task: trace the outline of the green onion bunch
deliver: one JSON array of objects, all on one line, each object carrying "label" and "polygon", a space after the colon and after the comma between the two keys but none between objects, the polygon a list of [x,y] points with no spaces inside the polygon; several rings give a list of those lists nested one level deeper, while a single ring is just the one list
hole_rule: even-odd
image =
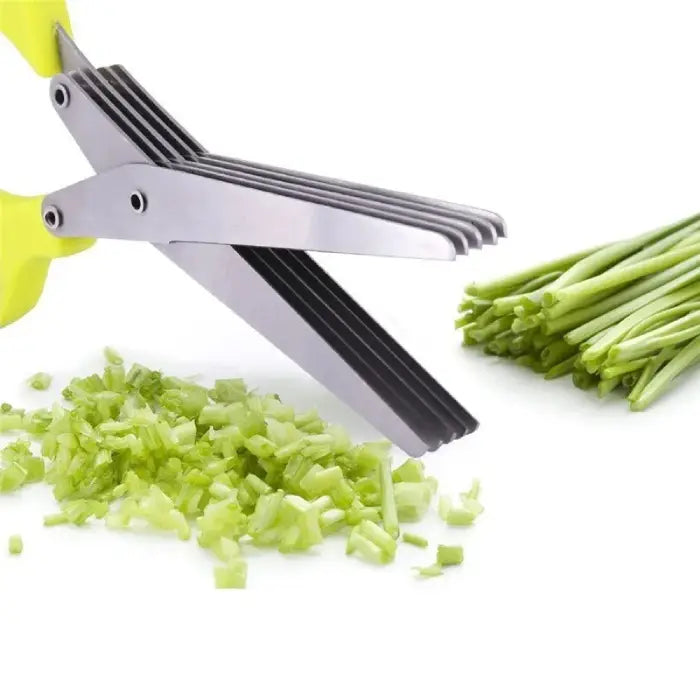
[{"label": "green onion bunch", "polygon": [[488,283],[468,284],[456,324],[463,334],[464,345],[480,345],[487,354],[513,358],[515,362],[544,375],[547,380],[570,374],[575,385],[582,389],[596,388],[601,397],[615,390],[625,393],[632,410],[643,410],[656,400],[677,376],[695,364],[700,356],[700,215],[694,216],[636,237],[574,254]]}]

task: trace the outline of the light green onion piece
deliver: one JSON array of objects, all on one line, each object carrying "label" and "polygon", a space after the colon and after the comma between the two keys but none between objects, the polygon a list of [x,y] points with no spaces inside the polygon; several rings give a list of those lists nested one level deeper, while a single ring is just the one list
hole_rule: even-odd
[{"label": "light green onion piece", "polygon": [[441,565],[437,562],[425,567],[413,567],[416,572],[423,577],[435,577],[443,575],[443,570]]},{"label": "light green onion piece", "polygon": [[441,496],[439,502],[438,511],[440,516],[448,525],[455,526],[464,526],[471,525],[479,514],[483,511],[483,507],[476,498],[470,495],[471,491],[460,495],[461,504],[457,506],[454,505],[451,498],[447,496]]},{"label": "light green onion piece", "polygon": [[32,455],[28,440],[21,439],[5,446],[0,452],[0,492],[8,492],[16,490],[26,484],[43,480],[45,473],[44,459]]},{"label": "light green onion piece", "polygon": [[103,352],[106,362],[110,365],[114,365],[119,366],[123,365],[123,359],[117,351],[110,347],[105,347]]},{"label": "light green onion piece", "polygon": [[38,390],[46,390],[50,387],[52,380],[52,376],[46,373],[41,372],[33,375],[27,380],[27,384],[33,389]]},{"label": "light green onion piece", "polygon": [[383,460],[379,468],[379,480],[381,491],[381,503],[383,526],[385,531],[396,540],[399,534],[399,522],[389,459]]},{"label": "light green onion piece", "polygon": [[437,563],[442,566],[460,565],[463,561],[463,550],[462,546],[438,545],[437,552]]},{"label": "light green onion piece", "polygon": [[346,525],[346,512],[338,508],[332,508],[321,513],[319,518],[322,531],[325,534],[338,531]]},{"label": "light green onion piece", "polygon": [[481,485],[480,480],[475,478],[472,482],[470,489],[466,492],[460,493],[460,497],[463,502],[472,501],[478,501],[481,491]]},{"label": "light green onion piece", "polygon": [[382,519],[381,507],[375,506],[364,506],[361,501],[357,500],[345,511],[346,515],[346,521],[349,525],[353,526],[358,524],[364,520],[370,521],[374,523],[380,523]]},{"label": "light green onion piece", "polygon": [[222,561],[228,563],[241,557],[241,549],[239,543],[235,540],[226,537],[222,537],[211,547],[211,551]]},{"label": "light green onion piece", "polygon": [[425,548],[427,547],[429,543],[427,539],[415,534],[404,532],[402,534],[402,541],[404,542],[418,547]]},{"label": "light green onion piece", "polygon": [[319,465],[314,465],[300,481],[300,487],[312,496],[331,493],[340,483],[343,478],[343,473],[341,468],[336,465],[328,468],[324,468]]},{"label": "light green onion piece", "polygon": [[23,486],[28,481],[28,472],[23,463],[24,459],[19,459],[6,464],[0,471],[0,492],[5,493],[11,492],[16,490]]},{"label": "light green onion piece", "polygon": [[430,505],[434,492],[432,484],[427,481],[422,482],[399,482],[394,484],[394,497],[399,521],[404,522],[414,522],[420,520],[426,513]]},{"label": "light green onion piece", "polygon": [[393,560],[397,545],[393,537],[374,522],[364,519],[360,524],[353,528],[347,540],[346,553],[351,554],[356,553],[369,562],[379,564],[386,564]]},{"label": "light green onion piece", "polygon": [[3,433],[12,431],[21,430],[24,426],[24,420],[22,415],[10,413],[0,413],[0,433]]},{"label": "light green onion piece", "polygon": [[215,583],[216,588],[221,589],[240,589],[245,588],[247,579],[247,562],[242,559],[235,559],[230,561],[224,566],[215,567],[214,571]]},{"label": "light green onion piece", "polygon": [[69,519],[65,513],[57,513],[44,516],[43,522],[44,526],[49,527],[69,523]]},{"label": "light green onion piece", "polygon": [[9,553],[12,555],[18,555],[22,553],[24,547],[22,537],[19,535],[13,535],[9,537],[8,546]]},{"label": "light green onion piece", "polygon": [[425,481],[424,466],[420,460],[410,458],[403,463],[392,472],[392,480],[395,482],[421,482]]},{"label": "light green onion piece", "polygon": [[211,397],[217,402],[228,403],[234,403],[243,401],[247,395],[247,388],[242,379],[220,379],[215,381],[215,386],[210,392]]}]

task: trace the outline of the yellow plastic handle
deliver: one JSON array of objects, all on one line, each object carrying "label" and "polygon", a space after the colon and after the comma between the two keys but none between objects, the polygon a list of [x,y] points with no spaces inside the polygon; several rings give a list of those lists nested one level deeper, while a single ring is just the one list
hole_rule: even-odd
[{"label": "yellow plastic handle", "polygon": [[71,31],[68,13],[64,0],[0,0],[0,32],[5,34],[39,75],[49,77],[61,72],[61,62],[55,32],[55,23],[60,23],[67,32]]},{"label": "yellow plastic handle", "polygon": [[[93,239],[61,239],[52,235],[45,229],[42,219],[42,197],[18,197],[0,190],[0,327],[7,325],[23,316],[37,304],[43,290],[51,260],[83,251],[94,243]],[[55,31],[56,22],[70,33],[70,21],[64,0],[0,0],[0,32],[5,34],[39,75],[49,77],[61,72],[61,63]]]},{"label": "yellow plastic handle", "polygon": [[0,327],[7,325],[20,318],[35,306],[42,293],[51,260],[81,252],[94,244],[94,239],[61,239],[50,234],[44,226],[42,218],[42,196],[22,197],[0,191]]}]

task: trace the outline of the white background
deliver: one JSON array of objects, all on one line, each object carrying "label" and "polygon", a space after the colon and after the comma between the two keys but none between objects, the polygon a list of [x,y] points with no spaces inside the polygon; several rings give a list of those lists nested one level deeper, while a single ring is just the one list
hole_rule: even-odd
[{"label": "white background", "polygon": [[[452,263],[319,256],[326,268],[482,420],[479,432],[425,459],[445,491],[459,491],[480,475],[486,514],[469,532],[447,531],[435,518],[416,528],[436,542],[464,542],[466,563],[438,580],[415,581],[409,567],[433,556],[403,547],[394,566],[379,570],[345,558],[339,542],[313,555],[286,559],[274,553],[251,554],[248,590],[215,592],[208,557],[196,547],[164,538],[41,526],[42,516],[54,508],[49,490],[40,485],[0,501],[0,547],[15,530],[25,536],[25,555],[12,559],[0,550],[0,698],[290,697],[321,698],[698,698],[700,468],[696,456],[700,377],[689,377],[647,414],[630,414],[619,397],[601,402],[562,381],[553,383],[461,348],[451,326],[463,284],[675,220],[695,211],[700,204],[697,3],[607,0],[578,3],[492,0],[481,2],[167,2],[74,0],[70,5],[76,38],[95,64],[123,63],[204,145],[217,152],[492,208],[508,219],[510,240]],[[182,374],[241,376],[301,407],[318,405],[328,419],[346,424],[358,440],[375,437],[371,428],[147,245],[101,242],[87,253],[54,264],[44,296],[35,312],[0,333],[0,398],[31,407],[47,400],[21,388],[24,378],[39,369],[56,373],[56,389],[73,374],[99,369],[101,346],[112,343],[129,357]],[[0,187],[25,195],[53,190],[91,173],[47,101],[47,83],[35,77],[5,41],[0,41]]]}]

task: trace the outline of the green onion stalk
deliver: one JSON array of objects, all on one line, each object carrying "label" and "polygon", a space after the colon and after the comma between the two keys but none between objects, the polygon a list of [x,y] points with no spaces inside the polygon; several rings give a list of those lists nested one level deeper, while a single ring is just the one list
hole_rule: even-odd
[{"label": "green onion stalk", "polygon": [[700,214],[631,238],[587,250],[486,283],[472,283],[466,287],[455,325],[461,332],[464,346],[480,346],[485,353],[510,359],[551,379],[569,375],[574,385],[585,390],[596,389],[600,398],[613,393],[624,393],[632,410],[644,410],[666,392],[678,376],[693,367],[700,358]]}]

